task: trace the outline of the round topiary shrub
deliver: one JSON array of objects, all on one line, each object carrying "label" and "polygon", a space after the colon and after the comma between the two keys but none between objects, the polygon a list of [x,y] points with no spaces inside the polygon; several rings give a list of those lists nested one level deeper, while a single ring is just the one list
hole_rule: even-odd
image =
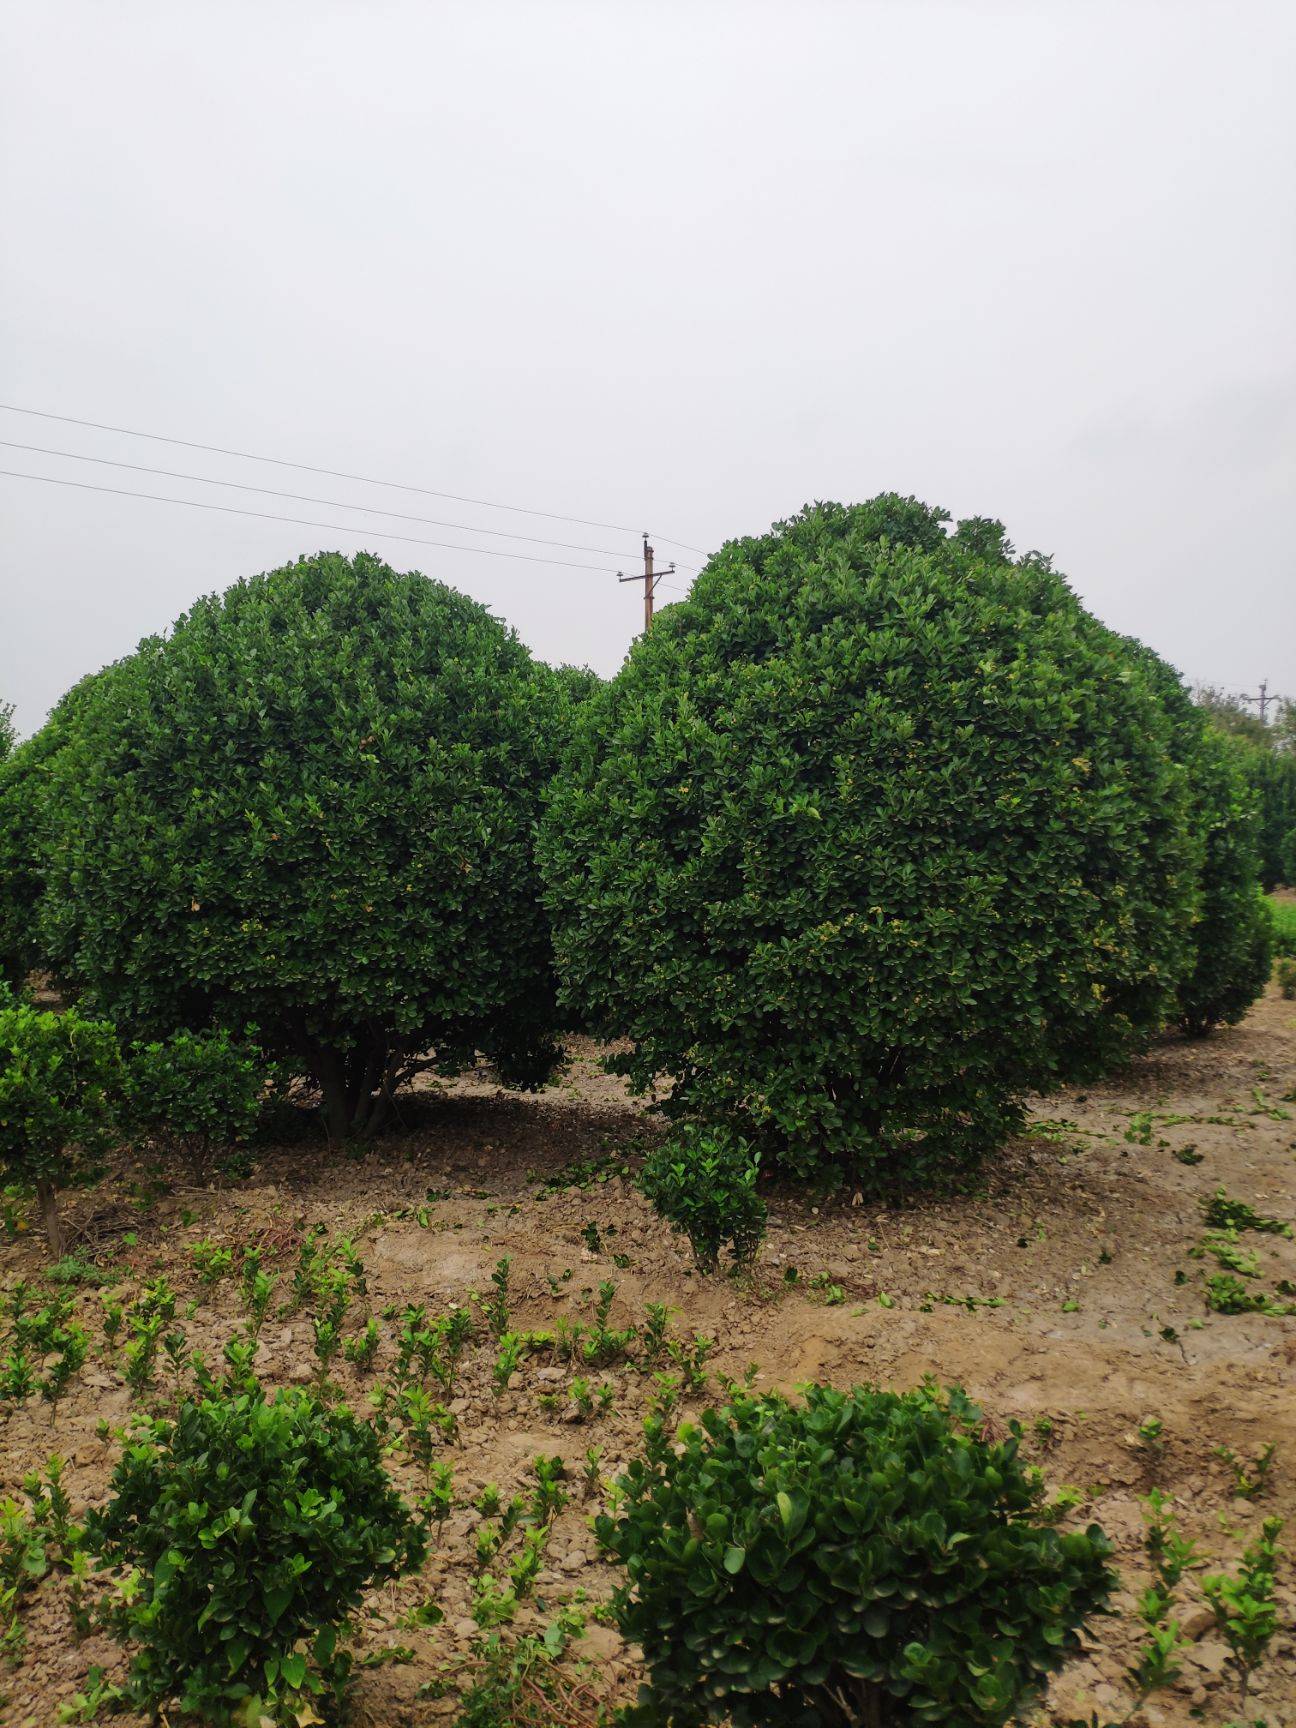
[{"label": "round topiary shrub", "polygon": [[629,1466],[619,1514],[596,1521],[600,1539],[629,1575],[613,1600],[620,1630],[641,1645],[650,1677],[636,1719],[650,1725],[731,1721],[738,1728],[784,1724],[820,1728],[983,1728],[1005,1723],[1078,1644],[1078,1632],[1106,1600],[1116,1581],[1105,1563],[1112,1548],[1099,1528],[1063,1534],[1030,1521],[1041,1490],[1018,1456],[1016,1428],[1002,1443],[984,1439],[978,1410],[956,1389],[945,1398],[929,1387],[907,1393],[811,1386],[803,1403],[736,1393],[729,1404],[680,1429],[674,1446],[659,1426],[644,1458]]},{"label": "round topiary shrub", "polygon": [[179,1028],[256,1026],[269,1055],[319,1081],[332,1134],[368,1132],[430,1047],[436,1066],[451,1072],[485,1051],[508,1083],[537,1084],[553,1066],[551,954],[532,855],[532,831],[554,750],[549,721],[558,694],[513,635],[477,603],[418,574],[399,574],[373,557],[319,554],[198,602],[164,638],[150,639],[89,691],[51,768],[46,808],[50,838],[40,918],[53,966],[135,1036],[159,1038]]},{"label": "round topiary shrub", "polygon": [[[250,1393],[184,1403],[175,1421],[156,1421],[147,1437],[129,1445],[111,1480],[110,1501],[87,1518],[88,1543],[106,1564],[139,1569],[145,1585],[121,1610],[118,1630],[136,1646],[130,1685],[137,1702],[155,1709],[171,1701],[205,1719],[224,1720],[250,1700],[269,1709],[289,1691],[342,1696],[351,1658],[335,1646],[338,1627],[357,1607],[366,1589],[419,1567],[425,1554],[425,1535],[387,1479],[375,1431],[342,1408],[329,1408],[304,1391],[282,1390],[272,1402]],[[238,1719],[256,1722],[260,1713],[249,1706]]]},{"label": "round topiary shrub", "polygon": [[634,1042],[619,1064],[641,1090],[666,1081],[668,1112],[731,1126],[790,1171],[806,1175],[896,1173],[919,1179],[975,1158],[1019,1124],[1024,1093],[1100,1073],[1141,1045],[1174,1009],[1174,986],[1186,963],[1197,859],[1167,714],[1121,645],[1089,616],[1044,559],[1014,560],[998,525],[977,521],[947,538],[941,514],[904,499],[857,507],[816,506],[762,538],[731,542],[708,563],[687,602],[664,609],[611,684],[584,704],[542,828],[541,853],[564,993],[605,1034]]}]

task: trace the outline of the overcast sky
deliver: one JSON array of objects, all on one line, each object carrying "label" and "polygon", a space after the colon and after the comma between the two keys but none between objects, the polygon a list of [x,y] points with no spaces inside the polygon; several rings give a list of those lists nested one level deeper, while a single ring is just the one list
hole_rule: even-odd
[{"label": "overcast sky", "polygon": [[[314,505],[3,448],[0,467],[347,526],[303,527],[0,477],[0,689],[28,733],[69,684],[168,624],[197,595],[321,546],[370,549],[459,586],[501,614],[544,657],[615,669],[641,621],[641,595],[609,572],[636,565],[638,529],[658,535],[658,563],[758,530],[815,497],[853,500],[893,488],[964,513],[1001,516],[1018,546],[1049,550],[1102,619],[1147,641],[1193,679],[1296,692],[1296,6],[1289,0],[1097,0],[605,3],[266,0],[2,0],[0,58],[0,400],[13,404],[621,526],[622,533],[507,514],[0,412],[1,439],[322,497]],[[609,549],[585,554],[346,511],[354,503]],[[377,529],[591,563],[580,571],[402,543]]]}]

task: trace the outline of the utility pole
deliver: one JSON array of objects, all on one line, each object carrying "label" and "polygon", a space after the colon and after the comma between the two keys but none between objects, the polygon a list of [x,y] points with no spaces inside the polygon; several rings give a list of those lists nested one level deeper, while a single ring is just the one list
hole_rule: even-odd
[{"label": "utility pole", "polygon": [[1258,706],[1259,717],[1262,724],[1266,722],[1267,709],[1270,704],[1283,700],[1278,695],[1268,695],[1268,680],[1261,680],[1258,695],[1243,695],[1242,700],[1248,703],[1254,703]]},{"label": "utility pole", "polygon": [[[644,581],[644,628],[645,634],[650,629],[654,614],[655,591],[658,577],[654,570],[654,549],[650,543],[646,530],[643,535],[643,551],[644,569],[642,575],[636,574],[627,576],[618,571],[618,579],[620,583]],[[666,574],[674,574],[675,567],[673,561],[667,568]]]}]

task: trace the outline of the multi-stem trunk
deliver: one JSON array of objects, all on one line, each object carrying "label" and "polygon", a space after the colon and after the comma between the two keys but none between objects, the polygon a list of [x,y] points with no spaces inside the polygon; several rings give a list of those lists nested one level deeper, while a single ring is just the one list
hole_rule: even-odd
[{"label": "multi-stem trunk", "polygon": [[838,1728],[885,1728],[888,1717],[884,1712],[884,1694],[875,1684],[843,1673],[835,1668],[820,1685],[807,1689],[807,1696],[812,1700],[825,1727]]},{"label": "multi-stem trunk", "polygon": [[325,1126],[330,1139],[338,1142],[369,1137],[380,1125],[386,1113],[388,1069],[390,1050],[384,1039],[346,1049],[320,1049],[313,1053],[312,1065],[321,1089]]}]

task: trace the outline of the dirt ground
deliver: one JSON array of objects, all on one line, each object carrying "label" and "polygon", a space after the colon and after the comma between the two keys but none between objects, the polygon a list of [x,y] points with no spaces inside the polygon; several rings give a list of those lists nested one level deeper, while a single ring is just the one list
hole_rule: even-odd
[{"label": "dirt ground", "polygon": [[[1140,1641],[1133,1600],[1147,1580],[1142,1499],[1160,1485],[1204,1564],[1187,1573],[1177,1610],[1190,1639],[1176,1685],[1152,1695],[1134,1721],[1155,1728],[1239,1720],[1238,1685],[1200,1589],[1201,1572],[1232,1565],[1265,1516],[1296,1514],[1296,1318],[1208,1311],[1201,1203],[1220,1187],[1264,1213],[1296,1219],[1296,1006],[1271,990],[1241,1026],[1197,1044],[1169,1038],[1114,1082],[1041,1101],[1030,1133],[998,1159],[978,1194],[899,1207],[772,1195],[769,1240],[751,1279],[703,1278],[628,1177],[656,1126],[580,1042],[565,1078],[536,1098],[518,1098],[469,1079],[422,1103],[418,1123],[355,1162],[313,1141],[259,1149],[251,1176],[203,1185],[174,1160],[149,1173],[126,1163],[65,1206],[123,1302],[161,1271],[184,1300],[202,1298],[185,1331],[213,1358],[243,1318],[234,1278],[203,1294],[190,1259],[195,1242],[260,1243],[286,1289],[300,1234],[318,1223],[356,1240],[374,1313],[418,1301],[435,1314],[490,1288],[491,1269],[510,1256],[511,1327],[551,1327],[559,1315],[588,1320],[600,1280],[615,1282],[614,1324],[641,1323],[647,1301],[669,1303],[682,1338],[700,1331],[716,1341],[706,1369],[787,1389],[812,1379],[909,1387],[926,1375],[966,1385],[994,1423],[1022,1422],[1025,1448],[1070,1506],[1063,1523],[1098,1521],[1115,1541],[1124,1584],[1116,1609],[1052,1686],[1036,1721],[1124,1720],[1135,1703],[1124,1672]],[[352,1720],[387,1728],[452,1719],[473,1673],[474,1498],[488,1481],[508,1495],[529,1491],[531,1459],[556,1452],[570,1464],[571,1501],[554,1523],[544,1567],[517,1626],[533,1627],[574,1599],[588,1618],[565,1661],[584,1700],[629,1701],[639,1680],[635,1655],[595,1613],[614,1583],[588,1525],[609,1480],[637,1449],[653,1379],[624,1361],[588,1376],[611,1386],[613,1409],[581,1419],[567,1396],[572,1368],[528,1356],[503,1391],[493,1384],[494,1343],[470,1345],[454,1405],[460,1434],[443,1454],[454,1470],[456,1506],[423,1574],[377,1593],[358,1622]],[[54,1421],[37,1399],[13,1409],[0,1433],[0,1491],[21,1498],[21,1476],[57,1450],[75,1507],[102,1500],[116,1448],[95,1437],[96,1422],[129,1419],[119,1355],[103,1344],[100,1291],[77,1296],[96,1349]],[[124,1659],[103,1633],[74,1638],[63,1578],[48,1578],[24,1600],[25,1652],[13,1670],[0,1669],[0,1722],[47,1728],[96,1662],[119,1675]],[[1279,1576],[1280,1628],[1253,1682],[1247,1714],[1278,1728],[1296,1726],[1295,1572],[1289,1558]],[[270,1386],[312,1377],[310,1320],[272,1311],[262,1333],[258,1370]],[[1240,1245],[1259,1254],[1258,1290],[1296,1279],[1296,1240],[1248,1231]],[[388,1319],[373,1373],[339,1362],[332,1376],[356,1409],[392,1366],[396,1323]],[[42,1275],[41,1245],[25,1234],[0,1248],[0,1283]],[[1261,1494],[1238,1498],[1224,1447],[1246,1463],[1276,1448]],[[431,1597],[446,1617],[431,1629],[400,1622]],[[599,1487],[582,1484],[588,1447],[600,1447]],[[1152,1448],[1136,1432],[1148,1417],[1160,1418],[1165,1438]],[[419,1473],[398,1453],[392,1471],[413,1492]]]}]

